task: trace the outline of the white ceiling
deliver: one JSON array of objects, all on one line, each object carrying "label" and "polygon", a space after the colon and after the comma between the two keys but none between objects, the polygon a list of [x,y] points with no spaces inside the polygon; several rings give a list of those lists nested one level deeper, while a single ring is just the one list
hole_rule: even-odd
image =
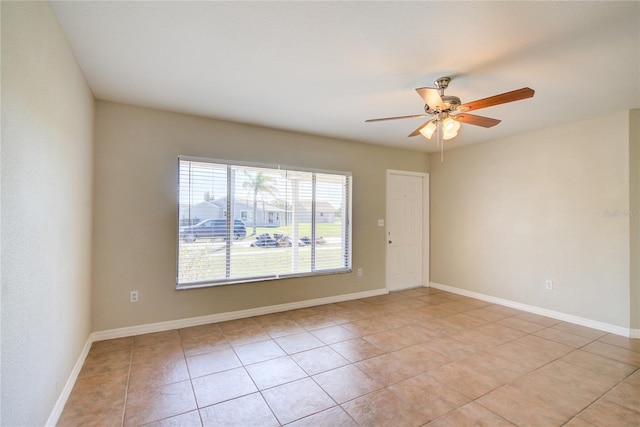
[{"label": "white ceiling", "polygon": [[88,82],[96,98],[338,138],[435,152],[434,142],[406,136],[427,119],[411,119],[365,124],[364,119],[423,113],[424,104],[414,88],[432,86],[435,79],[444,75],[454,78],[445,94],[459,96],[463,103],[528,86],[537,91],[534,98],[480,110],[476,113],[504,121],[492,129],[463,124],[458,137],[448,143],[452,147],[488,140],[640,106],[640,2],[187,2],[90,2],[53,2],[53,7]]}]

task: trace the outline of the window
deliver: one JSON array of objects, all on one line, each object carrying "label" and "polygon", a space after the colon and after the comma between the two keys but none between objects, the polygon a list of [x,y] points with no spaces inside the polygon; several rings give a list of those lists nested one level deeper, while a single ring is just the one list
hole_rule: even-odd
[{"label": "window", "polygon": [[343,172],[303,170],[279,167],[234,164],[223,161],[181,157],[179,161],[179,184],[177,288],[179,289],[351,271],[351,174]]}]

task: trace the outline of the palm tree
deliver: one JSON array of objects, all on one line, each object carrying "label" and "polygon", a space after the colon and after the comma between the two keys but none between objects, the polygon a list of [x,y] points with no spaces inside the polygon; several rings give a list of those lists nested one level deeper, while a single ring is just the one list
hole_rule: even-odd
[{"label": "palm tree", "polygon": [[[253,192],[253,235],[257,234],[257,198],[260,193],[267,193],[276,198],[278,190],[275,185],[276,181],[274,178],[264,174],[264,172],[259,171],[253,176],[245,171],[244,172],[247,178],[243,183],[243,189]],[[264,199],[263,201],[263,211],[264,209]]]}]

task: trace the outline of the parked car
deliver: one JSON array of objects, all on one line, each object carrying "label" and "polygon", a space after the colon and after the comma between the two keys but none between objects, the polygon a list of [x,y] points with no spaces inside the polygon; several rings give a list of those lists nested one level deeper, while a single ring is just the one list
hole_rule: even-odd
[{"label": "parked car", "polygon": [[[180,238],[189,243],[196,241],[198,239],[225,239],[227,235],[227,219],[207,219],[195,225],[186,227],[181,227],[179,235]],[[236,219],[234,221],[234,225],[232,235],[235,240],[246,237],[246,228],[243,221]]]}]

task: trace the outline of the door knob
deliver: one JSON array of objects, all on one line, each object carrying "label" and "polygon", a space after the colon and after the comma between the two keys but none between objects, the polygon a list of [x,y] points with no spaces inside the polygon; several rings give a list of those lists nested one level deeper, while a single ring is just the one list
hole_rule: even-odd
[{"label": "door knob", "polygon": [[388,243],[391,244],[392,242],[393,241],[389,240]]}]

